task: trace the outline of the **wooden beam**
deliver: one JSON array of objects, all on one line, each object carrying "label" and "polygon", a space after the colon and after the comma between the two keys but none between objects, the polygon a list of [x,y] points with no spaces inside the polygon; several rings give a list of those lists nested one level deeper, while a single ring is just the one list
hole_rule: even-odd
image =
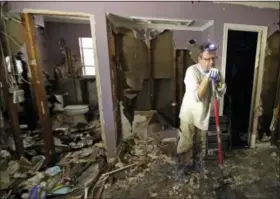
[{"label": "wooden beam", "polygon": [[112,87],[113,104],[114,114],[114,121],[117,128],[116,129],[116,133],[117,137],[116,144],[117,146],[121,143],[122,137],[121,121],[121,117],[119,101],[120,101],[119,92],[118,72],[117,66],[116,51],[116,38],[114,34],[112,29],[111,24],[108,19],[106,19],[107,27],[108,44],[109,54],[109,59],[111,75]]},{"label": "wooden beam", "polygon": [[173,65],[172,82],[173,91],[172,98],[172,105],[174,121],[176,126],[178,125],[178,115],[179,111],[178,106],[179,106],[178,101],[178,88],[177,84],[178,80],[177,81],[178,77],[177,62],[176,50],[174,48],[173,54],[173,58],[174,60]]},{"label": "wooden beam", "polygon": [[177,77],[179,87],[178,96],[179,99],[178,100],[179,105],[181,105],[184,94],[184,75],[185,77],[184,68],[184,50],[177,50],[177,65],[178,75],[178,79]]},{"label": "wooden beam", "polygon": [[[2,61],[2,65],[0,65],[0,80],[2,84],[1,86],[0,84],[0,89],[3,89],[3,92],[5,103],[7,107],[10,126],[9,131],[10,129],[13,135],[15,146],[17,156],[20,157],[24,154],[24,149],[23,142],[21,136],[21,132],[19,122],[19,116],[16,104],[13,104],[13,98],[11,94],[9,94],[9,86],[6,79],[5,75],[4,66],[4,58],[2,58],[1,63]],[[2,52],[0,53],[4,56],[3,48],[2,44],[0,47]]]},{"label": "wooden beam", "polygon": [[39,121],[43,136],[44,144],[44,152],[46,159],[46,164],[50,164],[53,156],[55,152],[54,149],[54,143],[52,131],[52,126],[51,119],[49,115],[47,97],[45,89],[43,74],[42,67],[39,65],[40,61],[39,55],[37,49],[35,27],[34,19],[33,15],[26,13],[21,13],[21,18],[24,29],[25,38],[28,55],[29,65],[29,69],[31,73],[31,80],[35,99],[37,112],[39,117]]},{"label": "wooden beam", "polygon": [[148,72],[149,78],[148,76],[149,82],[149,95],[150,97],[149,102],[149,106],[151,110],[154,110],[155,108],[155,92],[154,90],[155,84],[153,70],[153,61],[152,57],[153,49],[151,47],[151,40],[147,39],[146,38],[145,43],[147,47],[148,67]]}]

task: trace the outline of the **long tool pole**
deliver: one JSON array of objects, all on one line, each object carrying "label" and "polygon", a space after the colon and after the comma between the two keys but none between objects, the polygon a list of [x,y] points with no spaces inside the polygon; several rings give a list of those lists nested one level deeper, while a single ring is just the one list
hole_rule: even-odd
[{"label": "long tool pole", "polygon": [[212,82],[212,84],[214,100],[214,109],[215,119],[217,135],[217,141],[218,153],[219,165],[222,169],[223,165],[223,157],[222,144],[220,135],[221,133],[220,129],[219,112],[219,107],[218,100],[216,96],[216,84],[213,79]]},{"label": "long tool pole", "polygon": [[223,155],[221,138],[220,137],[221,133],[220,129],[219,112],[219,107],[218,100],[216,94],[216,84],[213,80],[212,82],[212,86],[214,101],[214,109],[216,126],[217,138],[218,153],[219,165],[220,169],[223,179],[223,183],[220,187],[216,188],[216,193],[217,199],[231,198],[234,199],[238,198],[233,191],[229,185],[226,181],[227,181],[228,176],[225,176],[223,166]]}]

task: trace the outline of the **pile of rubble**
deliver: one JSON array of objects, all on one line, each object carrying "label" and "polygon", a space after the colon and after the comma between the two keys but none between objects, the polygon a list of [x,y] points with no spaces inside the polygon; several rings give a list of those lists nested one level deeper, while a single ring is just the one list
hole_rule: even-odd
[{"label": "pile of rubble", "polygon": [[[79,123],[73,126],[67,126],[54,129],[53,133],[54,137],[54,143],[55,147],[58,152],[69,149],[80,149],[84,147],[91,146],[95,143],[100,142],[102,138],[101,137],[101,133],[100,122],[97,120],[89,123]],[[24,145],[25,151],[31,155],[34,155],[39,153],[42,154],[42,151],[39,151],[42,149],[43,143],[42,133],[38,130],[31,132],[27,132],[22,136]]]},{"label": "pile of rubble", "polygon": [[55,147],[58,149],[68,148],[75,149],[80,149],[84,147],[91,146],[96,143],[102,141],[101,134],[100,122],[97,120],[94,121],[86,124],[82,123],[78,123],[78,124],[74,126],[57,128],[54,131],[54,139]]},{"label": "pile of rubble", "polygon": [[147,173],[151,171],[152,164],[155,162],[160,162],[169,164],[174,165],[175,163],[172,157],[166,155],[166,154],[162,153],[162,149],[165,145],[164,139],[163,141],[153,137],[149,137],[145,140],[141,139],[136,135],[131,137],[123,143],[122,149],[119,156],[118,162],[114,165],[114,169],[120,170],[113,175],[111,180],[109,179],[105,185],[105,189],[109,188],[114,183],[117,178],[118,182],[117,185],[122,186],[122,185],[126,186],[132,183],[135,183],[144,178]]},{"label": "pile of rubble", "polygon": [[[169,181],[171,182],[175,182],[175,162],[172,152],[176,152],[176,138],[163,138],[152,136],[145,139],[141,139],[137,136],[134,136],[123,143],[123,149],[119,157],[119,161],[114,166],[116,170],[119,169],[119,172],[114,173],[107,181],[105,185],[105,198],[114,198],[110,192],[113,192],[119,190],[128,191],[140,186],[143,182],[147,183],[147,178],[151,179],[155,178],[160,179],[165,182]],[[199,192],[200,188],[200,177],[196,174],[191,174],[188,180],[185,184],[177,183],[173,183],[169,189],[166,189],[165,198],[168,194],[169,197],[177,197],[180,195],[183,188],[187,188],[187,191],[191,197],[193,193]],[[145,188],[149,193],[149,197],[159,197],[158,193]],[[122,194],[117,197],[122,197]]]},{"label": "pile of rubble", "polygon": [[18,160],[15,160],[11,147],[2,148],[0,155],[0,195],[7,199],[26,199],[24,198],[37,199],[65,195],[69,198],[93,198],[98,188],[96,185],[101,175],[109,168],[108,165],[104,147],[101,141],[101,132],[99,122],[95,121],[87,124],[80,124],[71,127],[55,129],[54,133],[57,156],[56,158],[60,160],[52,167],[44,168],[44,164],[45,158],[42,151],[42,140],[38,131],[26,134],[23,136],[25,151],[25,155]]},{"label": "pile of rubble", "polygon": [[39,199],[44,198],[43,195],[47,196],[64,195],[68,194],[68,197],[72,198],[80,198],[85,194],[85,190],[94,191],[92,188],[107,165],[107,161],[105,155],[104,150],[101,144],[94,144],[96,145],[86,148],[65,154],[59,162],[55,166],[46,169],[42,167],[45,159],[44,156],[35,156],[30,161],[23,157],[18,160],[12,160],[9,156],[5,158],[1,157],[0,172],[0,178],[1,182],[0,187],[1,191],[0,195],[7,195],[3,198],[30,198]]}]

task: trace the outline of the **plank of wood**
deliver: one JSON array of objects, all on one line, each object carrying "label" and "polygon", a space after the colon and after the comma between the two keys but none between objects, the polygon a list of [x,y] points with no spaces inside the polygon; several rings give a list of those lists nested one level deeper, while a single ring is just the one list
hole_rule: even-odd
[{"label": "plank of wood", "polygon": [[114,116],[114,120],[116,127],[116,136],[117,134],[116,143],[116,147],[119,145],[122,139],[121,126],[120,108],[119,103],[120,99],[119,90],[119,79],[117,66],[116,57],[116,39],[114,34],[112,30],[111,23],[107,20],[106,19],[107,27],[108,42],[109,54],[109,61],[111,74],[112,90],[113,102]]},{"label": "plank of wood", "polygon": [[177,65],[178,75],[177,82],[178,80],[179,89],[178,94],[179,92],[178,99],[179,97],[178,101],[181,106],[181,104],[184,94],[184,74],[185,76],[184,71],[184,50],[177,50]]},{"label": "plank of wood", "polygon": [[177,126],[179,121],[178,120],[178,113],[179,115],[178,109],[179,111],[178,102],[178,88],[177,84],[178,80],[177,81],[178,77],[177,60],[176,54],[176,50],[174,48],[173,54],[173,58],[174,60],[173,65],[172,82],[173,91],[172,92],[172,101],[173,119],[174,121],[176,126]]},{"label": "plank of wood", "polygon": [[55,153],[53,136],[51,119],[49,113],[48,106],[47,97],[45,89],[43,74],[43,70],[40,64],[40,59],[39,54],[37,51],[36,37],[34,17],[33,15],[26,13],[21,13],[21,18],[24,29],[25,38],[28,55],[30,69],[31,75],[31,80],[35,99],[36,105],[36,109],[39,117],[39,121],[43,136],[44,144],[44,152],[46,159],[46,164],[51,163],[52,158]]},{"label": "plank of wood", "polygon": [[146,38],[145,43],[147,47],[148,67],[148,72],[149,78],[148,76],[149,82],[149,93],[150,99],[149,103],[150,110],[154,110],[155,108],[155,83],[153,75],[153,69],[152,52],[153,54],[151,47],[151,42],[148,38],[147,40]]}]

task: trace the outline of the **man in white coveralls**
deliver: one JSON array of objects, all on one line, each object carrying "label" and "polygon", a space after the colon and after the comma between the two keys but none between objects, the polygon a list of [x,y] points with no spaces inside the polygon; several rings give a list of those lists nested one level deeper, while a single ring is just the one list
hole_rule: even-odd
[{"label": "man in white coveralls", "polygon": [[206,150],[206,133],[208,129],[212,98],[213,100],[212,81],[215,81],[218,99],[222,98],[226,90],[226,86],[218,69],[215,68],[216,52],[217,48],[214,44],[207,43],[198,47],[198,63],[191,66],[186,70],[184,81],[185,85],[185,93],[183,99],[179,116],[180,120],[179,138],[177,148],[176,162],[177,168],[177,178],[183,181],[186,177],[185,173],[186,169],[193,170],[202,174],[204,174],[204,161]]}]

